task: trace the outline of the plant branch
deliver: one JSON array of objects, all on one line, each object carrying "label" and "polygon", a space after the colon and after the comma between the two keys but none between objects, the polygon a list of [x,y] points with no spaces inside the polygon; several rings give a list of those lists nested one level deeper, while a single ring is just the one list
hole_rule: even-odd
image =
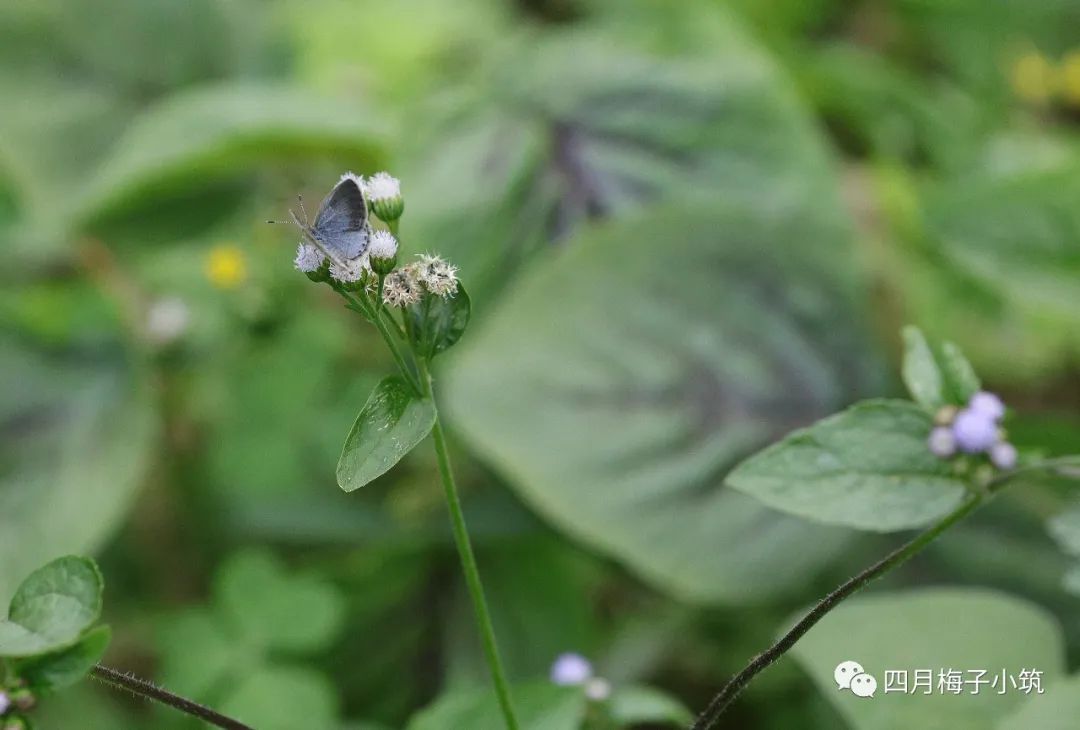
[{"label": "plant branch", "polygon": [[226,730],[255,730],[251,727],[217,712],[193,701],[174,694],[147,681],[99,664],[91,672],[91,676],[103,683],[129,691],[137,695],[169,706],[191,716],[196,717],[216,727]]},{"label": "plant branch", "polygon": [[377,302],[373,304],[367,301],[366,298],[356,297],[340,286],[334,286],[335,290],[355,308],[360,310],[378,329],[400,370],[412,388],[420,395],[424,392],[414,367],[411,367],[402,352],[398,342],[391,333],[382,317],[381,304]]},{"label": "plant branch", "polygon": [[799,621],[773,645],[750,661],[748,665],[729,680],[712,700],[693,725],[691,730],[708,730],[714,727],[720,716],[731,704],[753,678],[780,658],[807,632],[838,604],[876,579],[905,562],[923,549],[944,532],[972,512],[984,500],[981,495],[971,494],[959,507],[932,526],[879,561],[853,577],[825,596]]},{"label": "plant branch", "polygon": [[[459,555],[481,637],[483,648],[505,724],[508,730],[518,730],[519,726],[512,703],[509,686],[499,653],[493,626],[456,486],[440,416],[437,412],[432,432],[441,477],[450,514],[454,538]],[[418,358],[425,395],[434,401],[432,379],[426,363],[422,358]]]}]

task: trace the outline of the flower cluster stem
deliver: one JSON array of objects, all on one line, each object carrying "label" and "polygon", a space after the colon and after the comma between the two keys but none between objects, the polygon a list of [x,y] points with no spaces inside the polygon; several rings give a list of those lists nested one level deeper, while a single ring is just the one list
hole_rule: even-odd
[{"label": "flower cluster stem", "polygon": [[193,701],[170,692],[150,682],[99,664],[91,672],[91,676],[103,683],[129,691],[136,695],[164,704],[203,721],[215,727],[227,730],[255,730],[252,727]]},{"label": "flower cluster stem", "polygon": [[[467,528],[450,461],[449,454],[440,416],[437,412],[432,432],[439,470],[450,515],[453,534],[481,637],[483,649],[507,730],[518,730],[519,726],[512,702],[508,683],[497,645],[494,629]],[[434,400],[431,375],[425,362],[421,359],[420,367],[425,396]]]}]

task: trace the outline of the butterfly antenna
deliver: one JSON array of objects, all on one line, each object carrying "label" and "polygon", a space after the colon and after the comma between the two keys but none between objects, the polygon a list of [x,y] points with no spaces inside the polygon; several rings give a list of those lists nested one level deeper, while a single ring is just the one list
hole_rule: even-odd
[{"label": "butterfly antenna", "polygon": [[300,208],[303,216],[304,226],[307,227],[310,225],[308,216],[305,209],[302,197],[303,196],[298,194],[297,196]]}]

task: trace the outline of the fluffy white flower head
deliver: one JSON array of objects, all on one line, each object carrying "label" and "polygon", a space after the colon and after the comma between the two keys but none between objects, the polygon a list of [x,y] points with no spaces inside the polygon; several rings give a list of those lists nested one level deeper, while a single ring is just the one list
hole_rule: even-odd
[{"label": "fluffy white flower head", "polygon": [[599,702],[605,701],[610,697],[612,689],[611,685],[606,679],[599,677],[594,677],[585,682],[584,694],[591,700]]},{"label": "fluffy white flower head", "polygon": [[357,186],[361,191],[365,191],[366,184],[364,178],[350,171],[343,174],[340,178],[338,184],[347,180],[351,180],[355,182]]},{"label": "fluffy white flower head", "polygon": [[337,281],[343,283],[350,283],[359,281],[364,274],[370,270],[369,262],[366,254],[341,264],[336,263],[331,263],[329,272],[331,277]]},{"label": "fluffy white flower head", "polygon": [[412,266],[408,266],[394,271],[387,275],[383,284],[383,300],[387,305],[397,307],[406,307],[420,300],[422,293],[422,287]]},{"label": "fluffy white flower head", "polygon": [[389,231],[379,230],[373,233],[371,239],[368,252],[371,258],[380,259],[392,259],[397,255],[398,245],[397,239]]},{"label": "fluffy white flower head", "polygon": [[425,255],[420,255],[416,264],[420,280],[428,291],[442,297],[451,296],[456,293],[458,285],[456,275],[457,269],[444,260],[437,256]]},{"label": "fluffy white flower head", "polygon": [[160,344],[167,344],[181,337],[188,328],[191,318],[189,307],[180,297],[166,297],[152,302],[146,317],[146,332],[153,341]]},{"label": "fluffy white flower head", "polygon": [[318,248],[305,241],[301,241],[298,246],[297,252],[294,262],[295,268],[304,273],[310,273],[316,271],[323,263],[325,256]]},{"label": "fluffy white flower head", "polygon": [[386,172],[377,172],[367,180],[364,190],[369,200],[374,201],[387,200],[401,197],[400,181]]}]

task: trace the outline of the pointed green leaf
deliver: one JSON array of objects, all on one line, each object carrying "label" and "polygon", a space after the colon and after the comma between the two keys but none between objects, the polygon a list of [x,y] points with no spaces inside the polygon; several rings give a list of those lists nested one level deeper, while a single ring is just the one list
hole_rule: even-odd
[{"label": "pointed green leaf", "polygon": [[976,393],[981,390],[981,382],[972,365],[957,345],[947,341],[942,343],[940,357],[941,366],[950,390],[957,404],[966,403]]},{"label": "pointed green leaf", "polygon": [[452,297],[425,296],[422,301],[409,307],[406,313],[411,322],[410,336],[414,346],[418,354],[429,359],[451,347],[459,340],[468,324],[471,314],[471,301],[462,283],[458,282],[458,291]]},{"label": "pointed green leaf", "polygon": [[39,569],[26,578],[17,590],[10,604],[8,620],[0,621],[0,656],[13,657],[29,657],[51,652],[71,646],[79,640],[82,634],[101,614],[103,579],[94,562],[87,558],[68,556],[58,559]]},{"label": "pointed green leaf", "polygon": [[931,416],[917,405],[901,400],[869,400],[796,432],[749,458],[729,474],[727,484],[779,510],[827,524],[844,525],[866,530],[889,531],[918,527],[957,508],[966,491],[965,483],[951,473],[949,464],[930,453],[926,441],[932,426]]},{"label": "pointed green leaf", "polygon": [[16,663],[16,673],[21,679],[25,680],[32,689],[50,691],[61,689],[77,682],[87,675],[90,671],[102,658],[111,640],[111,631],[108,626],[99,626],[85,633],[76,644],[66,649]]},{"label": "pointed green leaf", "polygon": [[904,327],[903,336],[905,350],[902,368],[903,379],[913,400],[930,411],[935,411],[947,403],[944,377],[931,348],[921,330],[912,326]]},{"label": "pointed green leaf", "polygon": [[338,484],[345,492],[351,492],[367,484],[387,471],[425,438],[435,424],[436,412],[434,403],[429,399],[419,396],[400,376],[389,376],[378,384],[358,416],[346,440],[337,467]]}]

